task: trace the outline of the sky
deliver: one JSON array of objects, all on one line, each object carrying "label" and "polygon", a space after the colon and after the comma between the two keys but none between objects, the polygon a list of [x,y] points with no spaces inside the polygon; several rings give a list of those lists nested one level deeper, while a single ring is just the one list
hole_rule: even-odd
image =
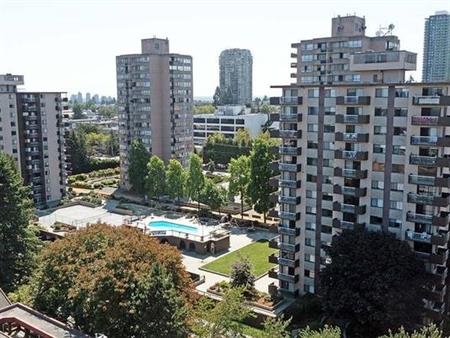
[{"label": "sky", "polygon": [[25,86],[26,90],[47,91],[88,92],[116,96],[115,55],[140,53],[140,39],[154,37],[169,38],[171,52],[192,55],[194,71],[194,97],[211,96],[219,81],[218,57],[221,51],[228,48],[245,48],[250,50],[253,56],[253,96],[277,95],[279,91],[269,86],[290,83],[291,43],[306,39],[329,36],[331,32],[331,18],[338,15],[354,14],[366,17],[367,35],[374,35],[379,28],[395,24],[394,34],[401,39],[401,48],[419,53],[417,72],[411,74],[417,80],[421,79],[424,19],[438,10],[450,10],[450,0],[182,0],[0,0],[0,72],[25,75]]}]

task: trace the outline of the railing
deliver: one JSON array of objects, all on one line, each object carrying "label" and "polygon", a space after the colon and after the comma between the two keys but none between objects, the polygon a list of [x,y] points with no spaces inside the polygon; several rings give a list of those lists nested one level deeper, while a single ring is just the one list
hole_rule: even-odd
[{"label": "railing", "polygon": [[302,114],[283,113],[280,113],[279,118],[280,121],[283,122],[301,122],[302,120]]},{"label": "railing", "polygon": [[293,204],[297,204],[298,198],[294,196],[286,196],[280,195],[279,198],[279,202],[282,203]]},{"label": "railing", "polygon": [[416,96],[414,97],[413,98],[413,104],[418,105],[439,105],[440,103],[440,96]]},{"label": "railing", "polygon": [[278,228],[278,233],[280,234],[284,234],[294,236],[298,235],[297,234],[297,229],[293,228],[290,228],[283,226],[280,225]]},{"label": "railing", "polygon": [[369,105],[370,103],[370,96],[339,96],[337,97],[336,98],[336,104],[339,105]]},{"label": "railing", "polygon": [[433,201],[435,197],[432,195],[424,195],[413,193],[409,193],[408,196],[408,202],[412,203],[421,204],[425,204],[429,205],[433,204]]},{"label": "railing", "polygon": [[438,125],[439,117],[435,116],[412,116],[412,125],[427,125],[434,126]]},{"label": "railing", "polygon": [[410,240],[422,242],[427,243],[431,243],[431,235],[425,232],[419,233],[420,232],[415,232],[408,230],[406,232],[406,238]]},{"label": "railing", "polygon": [[280,97],[280,103],[282,104],[291,105],[295,105],[302,104],[302,97],[294,96],[293,97],[283,96],[284,97]]},{"label": "railing", "polygon": [[279,214],[281,219],[295,220],[293,221],[297,220],[297,213],[290,212],[284,211],[280,211]]},{"label": "railing", "polygon": [[230,232],[222,230],[219,232],[211,232],[205,235],[200,235],[171,229],[151,230],[145,229],[145,233],[155,237],[166,236],[176,237],[186,239],[190,239],[194,240],[198,242],[205,242],[216,239],[225,237],[230,235]]},{"label": "railing", "polygon": [[336,117],[336,122],[338,123],[351,124],[365,124],[369,123],[370,119],[370,115],[347,115],[337,114]]},{"label": "railing", "polygon": [[409,183],[412,184],[424,185],[433,186],[435,185],[435,177],[428,176],[414,175],[409,175]]},{"label": "railing", "polygon": [[407,215],[407,221],[420,223],[431,224],[433,220],[433,216],[431,215],[420,214],[411,212],[408,212]]},{"label": "railing", "polygon": [[410,164],[419,165],[426,165],[431,166],[436,165],[437,159],[437,158],[438,157],[430,156],[410,155]]},{"label": "railing", "polygon": [[280,130],[279,133],[280,137],[283,138],[301,138],[301,130]]},{"label": "railing", "polygon": [[299,185],[298,181],[294,180],[288,180],[280,178],[279,182],[279,186],[282,187],[295,188],[299,187]]},{"label": "railing", "polygon": [[279,149],[279,153],[281,154],[290,155],[294,156],[302,154],[301,153],[301,147],[287,146],[280,146]]},{"label": "railing", "polygon": [[295,164],[283,163],[279,163],[279,170],[282,171],[287,171],[296,172],[301,171],[301,164]]},{"label": "railing", "polygon": [[411,136],[411,145],[436,145],[438,141],[438,137],[436,136]]},{"label": "railing", "polygon": [[295,244],[291,244],[287,243],[279,242],[279,249],[290,252],[295,252],[296,250],[296,246]]}]

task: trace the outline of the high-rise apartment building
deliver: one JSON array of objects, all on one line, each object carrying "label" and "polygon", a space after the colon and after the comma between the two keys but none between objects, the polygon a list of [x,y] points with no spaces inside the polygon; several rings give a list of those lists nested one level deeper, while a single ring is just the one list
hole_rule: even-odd
[{"label": "high-rise apartment building", "polygon": [[219,59],[220,73],[220,88],[222,95],[226,102],[221,102],[224,104],[235,104],[240,105],[251,104],[252,100],[252,56],[250,51],[246,49],[228,49],[221,52]]},{"label": "high-rise apartment building", "polygon": [[[271,103],[280,105],[280,129],[273,135],[281,138],[279,168],[280,176],[271,183],[279,187],[278,195],[280,224],[278,240],[270,244],[280,249],[279,254],[269,257],[270,262],[278,262],[278,269],[270,272],[270,276],[278,279],[278,286],[281,291],[294,295],[313,293],[317,290],[319,271],[328,261],[323,248],[331,245],[333,235],[338,234],[344,229],[366,228],[372,230],[392,232],[400,239],[407,241],[420,258],[425,261],[428,272],[434,276],[427,305],[428,317],[441,319],[447,300],[446,282],[448,256],[450,201],[450,132],[450,83],[417,83],[405,82],[405,72],[416,68],[416,54],[400,50],[397,37],[386,36],[375,39],[380,48],[375,50],[358,26],[364,27],[364,19],[356,17],[333,18],[333,37],[294,44],[299,57],[298,82],[290,85],[273,87],[282,89],[282,97],[271,98]],[[302,79],[305,69],[316,69],[312,81]],[[350,45],[360,46],[353,52],[348,49]],[[345,69],[335,69],[334,65],[345,65]],[[320,78],[322,70],[327,79]]]},{"label": "high-rise apartment building", "polygon": [[446,11],[439,11],[425,20],[424,41],[424,48],[423,69],[422,80],[425,82],[450,81],[450,14]]},{"label": "high-rise apartment building", "polygon": [[116,60],[119,126],[121,173],[121,186],[130,189],[128,178],[128,156],[132,140],[140,139],[150,154],[158,156],[166,162],[170,159],[176,159],[186,166],[189,155],[193,150],[193,122],[192,109],[193,101],[192,56],[186,55],[169,53],[169,41],[165,39],[150,38],[141,40],[141,53],[117,56]]},{"label": "high-rise apartment building", "polygon": [[67,109],[67,99],[62,92],[18,92],[16,87],[25,83],[22,75],[0,75],[0,149],[11,155],[17,164],[25,183],[31,185],[34,202],[38,208],[42,208],[54,205],[63,197],[66,181],[64,145],[64,133],[62,121],[63,115],[63,110]]}]

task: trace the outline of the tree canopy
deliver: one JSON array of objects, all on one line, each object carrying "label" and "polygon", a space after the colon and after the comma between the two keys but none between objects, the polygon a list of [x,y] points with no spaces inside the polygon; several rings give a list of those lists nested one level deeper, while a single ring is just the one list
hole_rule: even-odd
[{"label": "tree canopy", "polygon": [[426,284],[424,264],[415,257],[407,242],[398,240],[391,235],[378,232],[369,232],[365,230],[344,231],[340,236],[335,236],[331,247],[326,249],[331,261],[321,272],[319,279],[321,285],[322,305],[325,312],[329,317],[350,323],[351,328],[368,337],[385,333],[389,329],[396,329],[403,326],[409,329],[420,321],[423,309],[424,288]]},{"label": "tree canopy", "polygon": [[147,165],[149,158],[149,154],[142,142],[139,140],[134,140],[131,145],[131,148],[129,154],[129,166],[128,171],[129,181],[132,187],[132,190],[138,193],[144,193],[145,189],[145,180],[147,169]]},{"label": "tree canopy", "polygon": [[273,157],[270,151],[270,142],[262,136],[255,140],[250,156],[250,179],[247,191],[250,200],[254,207],[254,210],[264,215],[264,223],[266,220],[266,214],[271,205],[270,198],[270,194],[272,190],[270,186],[269,181],[272,176],[271,164]]},{"label": "tree canopy", "polygon": [[147,173],[145,185],[146,193],[149,198],[158,198],[162,196],[165,192],[166,183],[166,179],[165,166],[163,161],[157,156],[153,155],[150,159],[147,165]]},{"label": "tree canopy", "polygon": [[235,159],[231,159],[229,170],[230,174],[229,191],[230,195],[240,195],[240,208],[241,218],[243,218],[244,200],[248,197],[247,191],[250,180],[250,160],[248,156],[243,155]]},{"label": "tree canopy", "polygon": [[30,190],[28,186],[24,186],[23,181],[17,169],[16,164],[12,158],[4,152],[0,150],[0,287],[8,292],[15,288],[27,278],[35,264],[35,255],[39,247],[39,243],[35,233],[30,225],[32,217],[33,206],[33,202],[30,198]]},{"label": "tree canopy", "polygon": [[227,201],[227,194],[225,189],[219,185],[215,184],[210,178],[206,178],[204,182],[203,188],[200,194],[200,202],[208,206],[213,210],[219,210]]},{"label": "tree canopy", "polygon": [[173,159],[169,161],[166,173],[166,186],[167,192],[171,198],[179,200],[183,196],[184,192],[185,180],[185,173],[183,168],[179,161]]},{"label": "tree canopy", "polygon": [[43,251],[37,273],[32,282],[33,305],[37,309],[49,315],[62,320],[72,317],[76,325],[89,334],[102,333],[110,337],[148,337],[181,336],[187,326],[187,305],[192,296],[192,284],[182,264],[181,256],[175,247],[159,243],[156,239],[146,235],[136,229],[124,227],[114,227],[103,224],[97,224],[78,231],[48,245]]},{"label": "tree canopy", "polygon": [[201,195],[202,189],[203,191],[204,181],[205,181],[202,169],[202,161],[200,157],[196,154],[192,154],[190,158],[189,163],[187,182],[187,188],[188,194],[191,199],[195,200],[200,204]]}]

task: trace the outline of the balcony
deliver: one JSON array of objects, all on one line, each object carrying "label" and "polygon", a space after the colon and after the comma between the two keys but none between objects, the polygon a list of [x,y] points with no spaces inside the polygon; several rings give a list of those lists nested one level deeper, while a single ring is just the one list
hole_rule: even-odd
[{"label": "balcony", "polygon": [[370,116],[368,115],[350,115],[336,114],[336,123],[347,124],[368,124],[370,121]]},{"label": "balcony", "polygon": [[272,253],[272,254],[268,256],[268,259],[269,263],[276,264],[278,264],[278,255],[277,255],[274,253]]},{"label": "balcony", "polygon": [[412,125],[425,126],[450,126],[450,116],[442,116],[444,117],[438,116],[412,116]]},{"label": "balcony", "polygon": [[280,178],[279,183],[279,187],[294,188],[300,188],[301,186],[301,181],[299,180],[289,180]]},{"label": "balcony", "polygon": [[446,193],[442,193],[442,195],[441,196],[429,195],[412,193],[408,193],[408,202],[411,203],[430,205],[441,207],[446,207],[450,205],[450,194]]},{"label": "balcony", "polygon": [[413,97],[413,105],[435,106],[450,106],[450,96],[417,96]]},{"label": "balcony", "polygon": [[446,136],[442,137],[434,136],[411,136],[410,144],[413,145],[437,146],[444,147],[449,147],[450,145],[450,137]]},{"label": "balcony", "polygon": [[302,137],[302,133],[301,130],[279,130],[279,137],[282,138],[291,138],[298,139]]},{"label": "balcony", "polygon": [[336,97],[336,105],[370,105],[371,97],[369,96],[340,96]]},{"label": "balcony", "polygon": [[269,270],[268,274],[269,278],[278,279],[278,275],[276,269],[277,268],[271,268],[273,269]]},{"label": "balcony", "polygon": [[297,275],[291,275],[286,273],[282,273],[278,272],[278,279],[284,281],[292,283],[297,283],[299,279],[299,276]]},{"label": "balcony", "polygon": [[435,186],[435,182],[436,178],[434,176],[430,176],[416,175],[410,174],[408,180],[409,183],[411,184],[424,185],[431,186]]},{"label": "balcony", "polygon": [[336,184],[333,187],[333,193],[338,194],[347,195],[357,197],[362,197],[366,196],[367,192],[367,188],[363,188],[353,187],[343,186]]},{"label": "balcony", "polygon": [[281,171],[296,172],[300,172],[301,170],[301,164],[282,163],[279,163],[278,168]]},{"label": "balcony", "polygon": [[283,266],[284,266],[293,267],[291,268],[299,267],[299,260],[293,260],[288,258],[284,258],[280,256],[278,258],[278,263]]},{"label": "balcony", "polygon": [[446,167],[450,166],[450,158],[448,157],[442,157],[426,156],[414,155],[410,155],[410,164],[416,165],[429,166]]},{"label": "balcony", "polygon": [[303,103],[303,97],[299,96],[287,97],[289,96],[284,96],[280,97],[280,104],[283,105],[302,105]]},{"label": "balcony", "polygon": [[339,150],[335,150],[335,157],[336,159],[353,160],[360,161],[369,159],[368,158],[368,152],[366,151],[357,151]]},{"label": "balcony", "polygon": [[336,132],[335,135],[335,141],[354,142],[368,142],[369,140],[369,134],[365,133],[348,133]]},{"label": "balcony", "polygon": [[342,203],[335,201],[333,204],[333,210],[335,211],[355,214],[358,215],[365,214],[366,212],[366,206],[357,206],[355,205]]},{"label": "balcony", "polygon": [[364,223],[360,223],[354,222],[344,221],[337,218],[334,218],[332,222],[332,226],[339,229],[346,230],[351,230],[360,229],[364,227]]},{"label": "balcony", "polygon": [[420,232],[415,232],[408,230],[407,230],[405,234],[406,239],[408,240],[425,243],[431,243],[431,241],[432,235],[429,234],[425,232],[419,233]]},{"label": "balcony", "polygon": [[448,243],[450,238],[449,236],[449,232],[447,232],[443,231],[438,234],[434,235],[432,235],[431,240],[431,244],[440,246],[444,246]]},{"label": "balcony", "polygon": [[294,114],[280,113],[279,116],[279,121],[282,122],[292,122],[290,123],[302,122],[302,116],[304,115],[297,113],[299,114]]},{"label": "balcony", "polygon": [[273,177],[269,179],[269,184],[271,187],[278,188],[279,186],[279,177]]},{"label": "balcony", "polygon": [[290,212],[284,211],[280,211],[279,213],[279,217],[283,219],[288,220],[296,221],[300,219],[300,213]]},{"label": "balcony", "polygon": [[298,228],[291,228],[284,226],[279,225],[278,228],[278,233],[281,234],[293,236],[299,236],[300,234],[300,229]]},{"label": "balcony", "polygon": [[422,214],[411,212],[407,212],[407,221],[417,223],[428,224],[432,224],[432,225],[445,227],[448,226],[450,220],[449,218],[449,214],[446,212],[442,212],[441,211],[439,215],[432,215]]},{"label": "balcony", "polygon": [[279,154],[284,155],[289,155],[294,156],[301,155],[302,151],[302,149],[301,147],[291,146],[280,146],[279,149]]},{"label": "balcony", "polygon": [[296,205],[300,204],[300,200],[301,200],[300,196],[296,197],[290,196],[286,196],[280,195],[278,199],[279,204],[280,203],[284,203],[287,204]]},{"label": "balcony", "polygon": [[368,171],[366,170],[348,169],[344,169],[337,167],[335,168],[334,169],[334,176],[343,177],[345,177],[357,179],[366,179],[368,176]]}]

